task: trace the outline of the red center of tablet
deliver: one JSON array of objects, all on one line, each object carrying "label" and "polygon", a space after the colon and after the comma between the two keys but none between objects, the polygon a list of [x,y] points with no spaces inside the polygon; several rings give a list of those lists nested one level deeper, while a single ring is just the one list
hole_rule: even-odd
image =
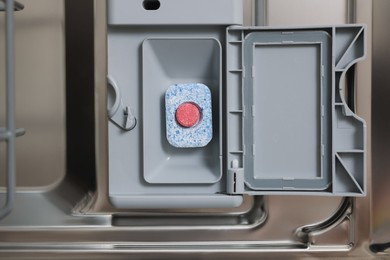
[{"label": "red center of tablet", "polygon": [[178,107],[176,111],[176,119],[178,124],[183,127],[189,128],[194,126],[199,122],[201,115],[200,108],[195,104],[191,102],[185,102]]}]

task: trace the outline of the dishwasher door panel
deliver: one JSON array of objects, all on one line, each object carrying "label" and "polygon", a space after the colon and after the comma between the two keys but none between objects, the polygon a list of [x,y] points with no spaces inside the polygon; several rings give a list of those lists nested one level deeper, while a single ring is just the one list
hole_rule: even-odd
[{"label": "dishwasher door panel", "polygon": [[[358,64],[355,73],[357,114],[366,120],[368,129],[367,196],[363,198],[308,196],[244,196],[244,203],[238,208],[126,209],[112,207],[108,199],[108,172],[107,85],[107,18],[106,1],[100,0],[73,1],[69,0],[23,0],[26,9],[16,14],[17,50],[17,95],[18,127],[26,128],[27,134],[17,140],[18,191],[14,211],[0,222],[0,258],[87,259],[181,259],[185,258],[206,259],[293,259],[342,258],[373,259],[379,256],[370,251],[371,239],[375,243],[386,243],[389,237],[390,214],[387,205],[389,200],[386,173],[386,123],[385,116],[387,75],[384,70],[387,66],[385,46],[378,43],[390,40],[387,33],[375,34],[378,48],[374,53],[374,92],[373,118],[374,134],[373,161],[376,165],[371,172],[371,32],[379,33],[379,23],[385,24],[387,0],[378,0],[374,5],[377,25],[372,29],[372,1],[358,0],[333,1],[314,0],[245,0],[245,25],[255,21],[259,25],[307,26],[325,24],[366,23],[368,29],[367,58]],[[4,83],[0,83],[0,126],[4,125]],[[0,142],[0,166],[1,186],[4,182],[4,146]],[[0,63],[0,78],[4,78],[4,67]],[[1,38],[3,34],[3,16],[0,16]],[[5,48],[0,41],[0,53]],[[4,202],[4,196],[0,196],[0,202]]]}]

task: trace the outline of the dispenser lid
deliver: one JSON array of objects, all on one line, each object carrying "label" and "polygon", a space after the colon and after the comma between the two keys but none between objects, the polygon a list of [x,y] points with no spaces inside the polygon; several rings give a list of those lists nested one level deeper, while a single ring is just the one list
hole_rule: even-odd
[{"label": "dispenser lid", "polygon": [[[241,178],[236,176],[235,180],[243,180],[245,188],[243,193],[264,194],[280,191],[287,192],[334,192],[335,186],[344,186],[338,191],[364,193],[364,167],[357,166],[364,153],[364,121],[356,116],[350,109],[340,93],[335,92],[343,87],[341,79],[335,83],[334,78],[343,78],[349,67],[363,56],[362,48],[364,39],[362,26],[353,26],[340,34],[338,27],[322,28],[289,28],[243,27],[236,26],[228,28],[227,57],[227,92],[228,152],[227,157],[228,167],[236,174],[242,174]],[[335,160],[340,157],[334,147],[339,147],[339,153],[346,151],[351,154],[346,160],[352,163],[354,169],[349,169],[339,175],[348,175],[338,178]],[[341,120],[351,122],[345,135],[345,139],[337,139],[335,134],[340,126],[334,123]],[[339,53],[350,58],[343,68],[337,68],[334,58]],[[345,112],[341,114],[337,113],[341,108]],[[340,102],[335,102],[336,97]]]}]

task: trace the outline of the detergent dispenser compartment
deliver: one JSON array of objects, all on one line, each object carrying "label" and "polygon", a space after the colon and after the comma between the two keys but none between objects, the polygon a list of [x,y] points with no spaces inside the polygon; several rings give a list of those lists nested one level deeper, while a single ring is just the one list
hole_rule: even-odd
[{"label": "detergent dispenser compartment", "polygon": [[[212,183],[216,183],[222,178],[222,162],[220,146],[221,144],[218,121],[220,108],[220,90],[222,83],[222,49],[219,41],[213,38],[171,38],[148,38],[143,42],[142,51],[143,70],[142,74],[143,92],[143,165],[145,180],[150,183]],[[202,147],[180,147],[180,141],[191,139],[198,140],[197,133],[186,133],[192,129],[179,126],[175,127],[175,118],[171,118],[172,124],[167,120],[171,115],[166,116],[167,110],[165,95],[171,85],[178,84],[179,90],[173,93],[171,99],[177,103],[192,102],[200,105],[203,99],[199,101],[195,91],[188,93],[179,86],[193,82],[200,82],[210,89],[212,104],[210,110],[214,112],[207,123],[205,118],[200,119],[209,127],[213,129],[211,141]],[[169,136],[176,136],[176,146],[169,143]],[[189,90],[193,89],[195,85],[189,85]]]},{"label": "detergent dispenser compartment", "polygon": [[[108,2],[108,73],[110,82],[114,82],[117,90],[109,92],[109,104],[115,104],[115,100],[120,100],[119,116],[111,117],[109,123],[109,197],[114,206],[125,208],[204,208],[237,207],[243,202],[242,196],[226,196],[226,179],[223,173],[222,112],[224,70],[226,27],[232,24],[243,24],[243,2],[238,0],[220,1],[195,1],[170,0],[160,1],[160,7],[155,10],[144,9],[143,1],[125,1],[115,0]],[[190,127],[178,125],[177,110],[181,104],[189,104],[195,108],[199,108],[198,122]],[[137,123],[133,129],[126,129],[126,111],[130,111]],[[184,86],[204,86],[209,94],[189,89]],[[177,86],[177,91],[169,92],[171,86]],[[180,115],[189,117],[185,111]],[[221,12],[220,5],[225,6]],[[170,99],[165,99],[168,94]]]},{"label": "detergent dispenser compartment", "polygon": [[[109,123],[108,127],[109,153],[109,195],[112,205],[121,208],[210,208],[237,207],[242,203],[244,194],[255,195],[279,194],[306,195],[361,196],[365,194],[366,128],[364,120],[356,115],[344,96],[346,91],[355,87],[345,80],[347,72],[355,63],[365,57],[366,26],[357,25],[314,27],[242,27],[242,1],[224,1],[224,12],[220,8],[221,1],[208,1],[206,5],[184,0],[160,0],[160,6],[144,8],[141,1],[108,1],[108,39]],[[200,6],[208,6],[207,10],[199,10]]]}]

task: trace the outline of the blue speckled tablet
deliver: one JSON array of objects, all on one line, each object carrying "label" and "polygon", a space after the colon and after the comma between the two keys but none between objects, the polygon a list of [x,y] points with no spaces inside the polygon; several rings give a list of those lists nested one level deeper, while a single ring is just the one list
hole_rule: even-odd
[{"label": "blue speckled tablet", "polygon": [[[165,94],[166,130],[167,141],[174,147],[183,148],[204,147],[211,141],[213,133],[212,126],[212,102],[210,89],[205,85],[201,83],[190,83],[186,84],[176,84],[169,87]],[[200,118],[198,123],[191,127],[184,127],[177,122],[176,117],[176,112],[179,106],[186,103],[189,103],[197,105],[200,111]]]}]

